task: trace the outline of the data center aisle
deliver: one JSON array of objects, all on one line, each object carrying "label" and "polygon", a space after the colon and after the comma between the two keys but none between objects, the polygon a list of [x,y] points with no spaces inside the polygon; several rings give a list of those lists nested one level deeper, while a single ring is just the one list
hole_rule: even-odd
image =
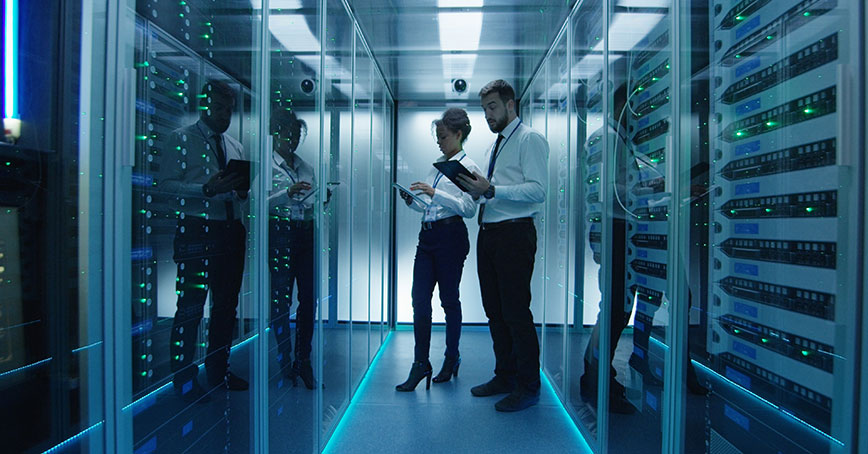
[{"label": "data center aisle", "polygon": [[[470,395],[470,388],[491,378],[495,364],[487,328],[464,328],[461,339],[462,362],[458,377],[441,384],[432,383],[430,390],[426,390],[424,381],[411,393],[395,392],[395,385],[406,380],[413,357],[413,331],[401,330],[393,332],[378,360],[374,363],[325,452],[330,453],[362,453],[453,452],[496,453],[523,452],[546,453],[577,453],[590,452],[585,441],[561,405],[549,384],[544,379],[540,402],[537,406],[517,413],[502,413],[495,411],[494,405],[502,396],[483,398]],[[431,359],[435,374],[441,366],[445,332],[435,331],[432,337]]]}]

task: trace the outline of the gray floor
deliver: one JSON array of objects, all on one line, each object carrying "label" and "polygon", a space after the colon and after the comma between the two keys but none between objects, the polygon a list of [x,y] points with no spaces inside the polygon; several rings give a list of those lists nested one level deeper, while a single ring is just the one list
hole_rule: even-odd
[{"label": "gray floor", "polygon": [[[486,329],[464,329],[461,340],[462,362],[458,377],[444,384],[432,384],[431,389],[426,391],[424,381],[411,393],[397,393],[393,387],[405,380],[413,359],[413,332],[401,330],[393,333],[378,361],[373,366],[326,451],[330,453],[408,453],[448,452],[501,453],[507,452],[568,453],[588,452],[585,442],[561,406],[551,387],[544,380],[540,402],[537,406],[515,413],[501,413],[494,410],[494,403],[503,396],[480,398],[470,395],[470,387],[492,378],[494,363],[490,337]],[[432,364],[436,373],[441,365],[444,336],[443,331],[434,331],[432,341]]]}]

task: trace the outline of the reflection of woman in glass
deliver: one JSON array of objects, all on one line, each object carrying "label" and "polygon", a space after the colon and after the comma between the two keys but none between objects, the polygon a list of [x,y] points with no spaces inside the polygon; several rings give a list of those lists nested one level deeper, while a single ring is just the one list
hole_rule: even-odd
[{"label": "reflection of woman in glass", "polygon": [[[468,232],[462,217],[470,218],[475,215],[476,205],[470,195],[460,189],[433,166],[425,181],[413,183],[409,188],[414,191],[420,191],[419,196],[427,202],[427,206],[413,199],[408,193],[398,192],[410,208],[423,212],[422,223],[414,264],[412,294],[414,313],[415,357],[407,381],[395,387],[399,391],[412,391],[424,377],[429,379],[426,386],[430,387],[432,368],[428,358],[430,344],[432,316],[431,300],[435,283],[439,286],[441,305],[445,311],[446,329],[446,346],[445,359],[441,370],[434,379],[435,383],[449,381],[453,375],[457,376],[460,360],[458,348],[462,319],[459,297],[459,288],[464,262],[469,250]],[[443,154],[437,161],[456,160],[472,172],[481,172],[480,168],[463,152],[463,144],[472,129],[466,112],[459,108],[450,108],[441,117],[433,122],[439,147]]]},{"label": "reflection of woman in glass", "polygon": [[[284,376],[293,380],[300,377],[308,389],[314,389],[315,383],[310,358],[314,318],[314,237],[313,220],[316,185],[313,167],[294,153],[307,131],[306,123],[284,107],[278,107],[273,110],[271,118],[274,152],[272,156],[272,185],[269,200],[269,263],[271,279],[271,329],[275,334],[278,346],[278,360]],[[292,305],[293,283],[297,283],[298,301],[296,328],[295,360],[290,364],[292,348],[290,333],[290,310]]]}]

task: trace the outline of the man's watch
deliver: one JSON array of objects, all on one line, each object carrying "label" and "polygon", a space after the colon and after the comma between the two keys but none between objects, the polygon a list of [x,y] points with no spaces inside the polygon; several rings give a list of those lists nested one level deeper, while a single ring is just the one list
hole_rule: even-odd
[{"label": "man's watch", "polygon": [[203,194],[207,197],[212,197],[216,195],[216,193],[212,190],[211,189],[207,183],[202,185],[202,190]]},{"label": "man's watch", "polygon": [[489,185],[488,189],[482,194],[486,199],[490,199],[494,197],[495,193],[495,186],[493,185]]}]

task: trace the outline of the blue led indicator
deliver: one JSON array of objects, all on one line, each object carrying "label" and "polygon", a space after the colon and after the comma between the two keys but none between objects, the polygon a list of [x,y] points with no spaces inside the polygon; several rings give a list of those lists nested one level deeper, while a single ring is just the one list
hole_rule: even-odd
[{"label": "blue led indicator", "polygon": [[655,411],[657,411],[658,407],[658,402],[656,396],[653,395],[650,391],[646,391],[645,400],[647,405]]},{"label": "blue led indicator", "polygon": [[751,430],[750,429],[750,422],[748,418],[727,404],[724,404],[724,414],[731,420],[740,426],[747,431]]},{"label": "blue led indicator", "polygon": [[758,140],[739,145],[735,147],[735,155],[737,156],[759,152],[761,148],[760,141]]},{"label": "blue led indicator", "polygon": [[748,390],[751,388],[751,381],[750,377],[726,365],[725,372],[725,376],[734,382]]},{"label": "blue led indicator", "polygon": [[733,229],[735,234],[759,234],[759,223],[739,223],[735,224]]},{"label": "blue led indicator", "polygon": [[753,182],[749,183],[740,184],[736,185],[735,192],[736,195],[749,194],[758,193],[760,189],[760,182]]}]

